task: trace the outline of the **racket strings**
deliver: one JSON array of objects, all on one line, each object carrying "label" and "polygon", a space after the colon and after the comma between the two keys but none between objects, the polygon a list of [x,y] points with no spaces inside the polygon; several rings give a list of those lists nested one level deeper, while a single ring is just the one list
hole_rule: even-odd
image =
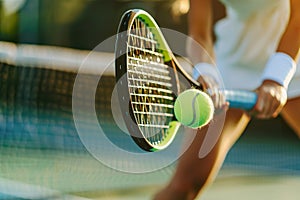
[{"label": "racket strings", "polygon": [[174,99],[172,89],[171,91],[172,86],[170,74],[168,66],[164,64],[163,54],[158,49],[158,43],[151,29],[154,27],[148,27],[141,19],[135,19],[131,28],[127,45],[127,58],[129,90],[131,101],[133,108],[133,112],[140,129],[148,141],[152,144],[157,145],[161,143],[168,134],[169,124],[173,119],[173,105]]}]

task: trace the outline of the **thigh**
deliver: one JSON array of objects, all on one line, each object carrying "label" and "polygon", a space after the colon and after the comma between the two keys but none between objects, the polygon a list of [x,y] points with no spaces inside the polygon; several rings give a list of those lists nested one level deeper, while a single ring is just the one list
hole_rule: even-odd
[{"label": "thigh", "polygon": [[[188,144],[188,148],[184,152],[179,160],[175,174],[171,182],[172,187],[177,188],[174,190],[185,191],[191,188],[201,188],[206,182],[209,176],[216,174],[221,166],[229,150],[236,141],[241,135],[246,127],[250,119],[243,111],[235,109],[230,109],[226,112],[225,121],[222,115],[220,118],[220,114],[213,119],[213,125],[206,126],[198,130],[197,134],[192,139],[192,143],[186,142],[184,146]],[[203,156],[200,155],[201,149],[205,148],[205,146],[209,148],[208,152]],[[192,133],[186,132],[186,138],[189,138]],[[210,126],[214,126],[212,130]],[[190,139],[186,140],[190,142]]]},{"label": "thigh", "polygon": [[220,140],[221,138],[222,143],[226,143],[228,146],[228,148],[232,148],[231,147],[237,140],[242,134],[247,126],[250,120],[250,116],[248,115],[243,111],[239,109],[235,109],[231,108],[227,111],[226,116],[226,118],[221,137]]},{"label": "thigh", "polygon": [[[243,110],[230,108],[225,114],[217,114],[214,118],[212,123],[207,128],[203,130],[199,130],[192,144],[192,146],[197,146],[197,150],[199,150],[199,147],[207,146],[207,142],[211,142],[217,145],[215,146],[219,146],[223,149],[230,149],[231,147],[242,134],[245,129],[250,121],[250,118]],[[217,141],[213,142],[212,141]]]},{"label": "thigh", "polygon": [[281,113],[282,116],[289,126],[294,130],[296,134],[300,137],[300,97],[296,97],[298,98],[289,99],[287,103],[283,109]]},{"label": "thigh", "polygon": [[225,114],[225,116],[222,114],[217,114],[214,118],[212,123],[207,128],[203,130],[199,130],[190,148],[199,152],[199,150],[202,151],[200,154],[207,155],[207,153],[211,151],[214,152],[218,152],[218,151],[222,152],[226,155],[228,151],[237,140],[242,134],[250,121],[250,117],[243,111],[239,109],[234,109],[230,108]]},{"label": "thigh", "polygon": [[[221,116],[215,116],[213,124],[210,125],[198,130],[198,132],[194,138],[192,135],[192,142],[185,143],[189,146],[186,150],[181,159],[184,160],[183,165],[187,165],[190,167],[188,163],[194,163],[198,162],[202,163],[202,159],[208,160],[212,161],[216,159],[215,157],[220,156],[222,160],[226,155],[229,150],[241,135],[247,126],[249,121],[250,121],[250,117],[240,110],[236,109],[229,109],[226,113],[225,119]],[[190,134],[186,133],[187,141],[191,141],[189,136]]]}]

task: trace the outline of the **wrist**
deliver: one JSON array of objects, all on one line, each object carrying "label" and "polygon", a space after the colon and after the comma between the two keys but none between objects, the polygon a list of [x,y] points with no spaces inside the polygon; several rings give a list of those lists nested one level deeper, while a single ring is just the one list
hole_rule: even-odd
[{"label": "wrist", "polygon": [[286,89],[287,89],[290,82],[296,71],[296,64],[294,60],[288,55],[284,53],[280,52],[276,52],[269,58],[262,76],[262,82],[268,80],[269,80],[273,81],[281,85]]}]

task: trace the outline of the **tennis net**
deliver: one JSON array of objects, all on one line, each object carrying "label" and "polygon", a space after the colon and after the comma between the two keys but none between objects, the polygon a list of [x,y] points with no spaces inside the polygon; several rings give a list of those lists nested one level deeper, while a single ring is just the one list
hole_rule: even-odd
[{"label": "tennis net", "polygon": [[[0,147],[20,147],[44,149],[82,150],[84,149],[79,139],[73,119],[72,108],[72,95],[74,83],[80,67],[84,60],[88,55],[90,51],[77,50],[58,47],[27,45],[17,45],[12,43],[0,42],[0,89],[1,93],[0,98]],[[113,53],[99,53],[95,54],[82,71],[87,75],[86,81],[79,86],[83,89],[90,87],[89,80],[94,78],[100,75],[91,73],[95,67],[106,69],[103,75],[99,80],[95,96],[95,106],[101,126],[111,132],[118,132],[117,127],[113,123],[113,119],[111,111],[111,97],[113,89],[115,83],[113,66],[110,64],[113,59]]]}]

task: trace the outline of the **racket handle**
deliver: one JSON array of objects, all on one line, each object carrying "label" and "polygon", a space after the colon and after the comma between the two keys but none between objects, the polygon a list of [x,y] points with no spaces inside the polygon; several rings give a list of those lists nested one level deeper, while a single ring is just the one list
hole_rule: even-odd
[{"label": "racket handle", "polygon": [[226,99],[229,103],[229,106],[233,108],[237,108],[247,110],[251,110],[255,105],[257,101],[257,95],[255,92],[243,90],[226,90],[224,91],[226,98]]}]

